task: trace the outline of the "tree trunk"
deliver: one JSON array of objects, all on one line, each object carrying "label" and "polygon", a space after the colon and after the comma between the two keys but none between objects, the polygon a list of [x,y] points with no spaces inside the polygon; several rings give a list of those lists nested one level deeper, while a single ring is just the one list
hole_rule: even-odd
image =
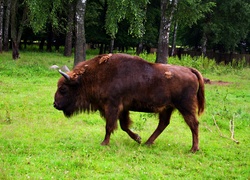
[{"label": "tree trunk", "polygon": [[103,54],[104,50],[104,47],[102,42],[99,48],[99,54]]},{"label": "tree trunk", "polygon": [[177,20],[174,25],[174,28],[172,42],[171,55],[172,57],[175,53],[174,54],[176,47],[176,41],[177,33],[178,25]]},{"label": "tree trunk", "polygon": [[3,47],[3,13],[4,9],[3,4],[4,6],[4,1],[2,0],[0,0],[0,53],[2,53]]},{"label": "tree trunk", "polygon": [[74,8],[73,3],[69,3],[69,10],[68,15],[67,30],[66,34],[65,43],[64,56],[71,56],[72,52],[72,41],[73,33],[74,13]]},{"label": "tree trunk", "polygon": [[205,56],[206,54],[207,38],[206,34],[204,31],[203,36],[201,40],[201,45],[202,47],[201,46],[202,55]]},{"label": "tree trunk", "polygon": [[[12,48],[12,56],[14,60],[18,59],[19,57],[19,46],[21,39],[22,34],[26,19],[27,19],[27,14],[28,10],[27,6],[24,7],[21,21],[17,21],[17,17],[18,7],[19,5],[17,0],[13,0],[12,2],[11,13],[11,30]],[[20,24],[17,24],[18,23]]]},{"label": "tree trunk", "polygon": [[136,48],[136,55],[140,56],[139,55],[143,52],[143,43],[141,41]]},{"label": "tree trunk", "polygon": [[113,37],[110,41],[110,48],[109,53],[113,53],[114,47],[114,39]]},{"label": "tree trunk", "polygon": [[105,45],[104,43],[104,52],[103,53],[105,54],[108,48],[106,43]]},{"label": "tree trunk", "polygon": [[12,57],[15,61],[16,60],[19,58],[19,43],[18,45],[17,41],[13,41],[12,39]]},{"label": "tree trunk", "polygon": [[[177,5],[177,0],[173,0],[171,5],[169,0],[161,0],[161,21],[159,33],[158,46],[156,58],[156,63],[167,63],[168,55],[169,36],[171,23],[173,15],[174,12]],[[170,12],[170,14],[167,14],[167,12]]]},{"label": "tree trunk", "polygon": [[19,45],[17,41],[17,25],[16,23],[17,19],[16,21],[17,5],[17,0],[13,0],[12,2],[11,13],[11,32],[12,48],[12,58],[15,60],[19,58],[19,47],[18,47]]},{"label": "tree trunk", "polygon": [[3,37],[4,35],[3,39],[4,37],[3,42],[3,49],[4,51],[8,51],[9,49],[9,33],[10,17],[10,12],[11,4],[11,0],[7,0],[5,1],[6,3],[6,9],[4,14],[5,14],[4,30],[4,34]]},{"label": "tree trunk", "polygon": [[79,0],[77,1],[76,10],[76,23],[75,27],[76,37],[75,49],[74,66],[75,66],[80,62],[85,60],[86,58],[86,50],[85,29],[84,24],[86,5],[86,0]]},{"label": "tree trunk", "polygon": [[45,43],[45,39],[43,38],[42,38],[39,45],[39,50],[42,51],[43,51],[43,48]]},{"label": "tree trunk", "polygon": [[47,36],[47,50],[48,52],[52,52],[52,48],[53,36],[52,24],[50,24],[48,25]]}]

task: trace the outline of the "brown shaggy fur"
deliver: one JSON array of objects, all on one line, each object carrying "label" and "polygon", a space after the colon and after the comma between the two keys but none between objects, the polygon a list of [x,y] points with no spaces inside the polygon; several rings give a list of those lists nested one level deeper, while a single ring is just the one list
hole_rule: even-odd
[{"label": "brown shaggy fur", "polygon": [[156,129],[146,142],[146,144],[153,144],[154,141],[169,124],[171,115],[175,108],[182,114],[184,119],[190,128],[192,133],[193,141],[191,151],[196,152],[199,148],[198,143],[198,122],[196,114],[201,114],[204,110],[205,99],[204,92],[204,83],[202,75],[195,69],[186,67],[171,65],[149,63],[138,57],[125,54],[106,54],[97,56],[90,60],[80,63],[71,71],[67,73],[71,79],[68,80],[61,76],[58,82],[58,89],[55,95],[54,105],[58,110],[62,110],[67,117],[83,111],[94,111],[99,110],[101,114],[106,120],[106,135],[101,145],[105,145],[109,144],[111,134],[117,126],[117,120],[119,119],[121,129],[128,133],[130,137],[139,143],[141,142],[140,136],[129,129],[131,122],[129,115],[129,111],[151,112],[159,114],[159,123]]}]

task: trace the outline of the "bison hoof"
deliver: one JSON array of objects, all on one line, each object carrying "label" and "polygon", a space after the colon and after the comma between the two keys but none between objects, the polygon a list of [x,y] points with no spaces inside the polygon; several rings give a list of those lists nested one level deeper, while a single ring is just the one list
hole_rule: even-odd
[{"label": "bison hoof", "polygon": [[109,142],[104,141],[100,144],[103,146],[105,146],[109,145]]},{"label": "bison hoof", "polygon": [[137,133],[136,136],[135,141],[139,143],[140,145],[141,143],[141,138]]},{"label": "bison hoof", "polygon": [[150,146],[154,144],[154,142],[147,141],[146,143],[145,141],[145,145]]},{"label": "bison hoof", "polygon": [[200,148],[191,148],[190,152],[195,153],[200,150],[198,149]]}]

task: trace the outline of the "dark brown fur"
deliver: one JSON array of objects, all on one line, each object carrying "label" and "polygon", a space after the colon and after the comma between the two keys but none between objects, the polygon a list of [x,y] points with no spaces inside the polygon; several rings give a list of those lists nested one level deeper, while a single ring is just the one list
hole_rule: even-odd
[{"label": "dark brown fur", "polygon": [[138,57],[124,54],[108,54],[100,55],[90,60],[78,64],[73,71],[68,72],[70,80],[61,77],[58,82],[58,89],[55,95],[55,100],[54,105],[58,110],[62,110],[67,117],[83,111],[94,111],[99,110],[101,114],[106,120],[106,135],[101,145],[105,145],[109,144],[111,134],[117,126],[117,121],[119,118],[121,129],[128,133],[130,137],[139,143],[141,142],[140,136],[131,131],[129,128],[131,121],[129,117],[129,111],[151,112],[159,114],[159,123],[156,129],[146,142],[146,144],[153,144],[154,141],[169,124],[171,115],[174,109],[178,109],[181,114],[192,131],[193,141],[191,151],[196,152],[199,148],[198,143],[198,121],[196,117],[196,113],[201,114],[204,110],[205,97],[204,96],[204,84],[202,75],[196,69],[180,66],[149,63]]}]

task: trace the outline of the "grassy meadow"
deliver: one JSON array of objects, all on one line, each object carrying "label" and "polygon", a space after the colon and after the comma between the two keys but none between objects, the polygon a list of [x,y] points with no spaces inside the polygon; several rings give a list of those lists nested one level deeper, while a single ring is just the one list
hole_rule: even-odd
[{"label": "grassy meadow", "polygon": [[[209,78],[214,83],[206,85],[206,106],[205,113],[199,118],[200,124],[200,151],[194,154],[190,153],[191,143],[191,132],[178,112],[174,112],[169,125],[152,146],[139,145],[135,142],[124,132],[119,127],[111,137],[110,145],[104,147],[100,145],[105,133],[105,123],[98,113],[81,114],[69,119],[65,118],[62,112],[53,108],[54,95],[60,74],[48,67],[55,64],[59,66],[67,65],[72,68],[73,62],[73,57],[64,57],[58,53],[21,52],[21,58],[14,62],[11,58],[11,53],[0,54],[0,180],[53,179],[113,179],[117,180],[130,179],[220,179],[250,179],[250,75],[250,69],[243,64],[221,65],[216,65],[214,61],[205,58],[193,59],[184,56],[182,60],[170,58],[169,63],[195,67],[203,73],[204,77]],[[131,112],[131,116],[134,122],[131,128],[141,136],[144,143],[158,125],[158,116],[153,114]],[[154,55],[141,55],[147,60],[154,61]],[[94,55],[87,53],[89,58]],[[234,139],[230,138],[234,134]]]}]

